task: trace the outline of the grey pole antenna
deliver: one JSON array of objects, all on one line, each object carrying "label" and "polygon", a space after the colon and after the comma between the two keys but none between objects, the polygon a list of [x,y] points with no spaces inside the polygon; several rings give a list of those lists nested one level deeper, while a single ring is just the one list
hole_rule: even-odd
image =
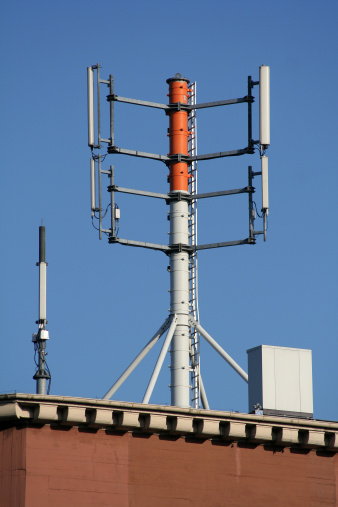
[{"label": "grey pole antenna", "polygon": [[39,266],[39,319],[35,322],[39,325],[38,333],[34,333],[32,337],[35,353],[36,372],[32,379],[37,380],[36,389],[36,394],[47,394],[46,383],[51,377],[46,361],[46,342],[49,338],[49,333],[46,329],[47,320],[46,317],[46,284],[47,264],[45,260],[45,228],[42,224],[39,228],[39,261],[36,266]]}]

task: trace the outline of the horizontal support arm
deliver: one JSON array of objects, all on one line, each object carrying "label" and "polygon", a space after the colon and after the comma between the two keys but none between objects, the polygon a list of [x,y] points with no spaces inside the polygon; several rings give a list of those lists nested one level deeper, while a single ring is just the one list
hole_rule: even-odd
[{"label": "horizontal support arm", "polygon": [[141,247],[149,249],[158,250],[162,251],[167,254],[184,251],[191,253],[195,251],[206,249],[235,246],[249,244],[255,244],[255,237],[250,238],[250,237],[243,240],[205,244],[193,246],[189,245],[181,244],[170,245],[170,246],[132,240],[118,238],[110,235],[109,239],[109,243],[118,243],[127,246]]},{"label": "horizontal support arm", "polygon": [[164,199],[168,200],[168,196],[167,194],[157,193],[145,191],[138,190],[120,187],[116,185],[110,185],[112,186],[108,186],[108,192],[113,192],[111,191],[118,192],[132,194],[157,198]]},{"label": "horizontal support arm", "polygon": [[229,151],[219,152],[195,156],[192,157],[187,155],[177,154],[169,156],[138,151],[120,148],[116,146],[108,146],[108,153],[111,154],[115,153],[145,158],[162,161],[167,164],[170,163],[183,162],[190,163],[193,161],[204,160],[208,160],[216,158],[220,158],[234,156],[238,156],[246,154],[253,154],[255,149],[248,147],[242,149]]},{"label": "horizontal support arm", "polygon": [[[181,194],[179,199],[185,199],[189,201],[196,199],[208,198],[213,197],[231,195],[239,194],[244,193],[254,193],[255,191],[254,187],[247,186],[239,189],[227,190],[217,192],[213,192],[193,195],[189,195]],[[172,195],[165,194],[133,189],[121,187],[116,185],[108,186],[108,192],[118,192],[131,194],[135,195],[146,196],[156,198],[163,199],[169,202],[178,198],[176,194]],[[106,171],[107,175],[110,172]]]},{"label": "horizontal support arm", "polygon": [[235,104],[239,103],[254,102],[254,98],[250,96],[246,96],[242,98],[231,99],[212,102],[203,103],[199,104],[195,104],[191,106],[187,106],[191,109],[198,109],[228,105]]},{"label": "horizontal support arm", "polygon": [[166,104],[159,103],[123,97],[121,97],[115,94],[111,94],[107,96],[107,101],[113,101],[138,105],[160,109],[167,111],[170,110],[185,110],[189,111],[198,109],[214,107],[234,104],[241,103],[254,102],[254,98],[251,96],[247,96],[240,98],[210,102],[198,104],[190,105],[178,102],[178,103],[166,105]]},{"label": "horizontal support arm", "polygon": [[218,248],[223,247],[235,246],[249,244],[255,244],[255,239],[253,238],[247,238],[243,240],[232,241],[226,242],[210,243],[212,244],[197,245],[193,247],[195,251],[206,249]]},{"label": "horizontal support arm", "polygon": [[123,239],[115,237],[110,237],[109,239],[109,243],[117,243],[128,246],[140,247],[162,251],[166,253],[171,251],[170,247],[166,245],[155,244],[146,242],[135,241],[133,240]]},{"label": "horizontal support arm", "polygon": [[214,153],[210,154],[198,155],[190,158],[191,161],[206,160],[212,159],[215,158],[220,158],[232,156],[238,156],[246,154],[253,154],[254,152],[255,151],[251,148],[247,147],[246,148],[237,150],[227,151]]},{"label": "horizontal support arm", "polygon": [[239,189],[227,190],[216,192],[205,193],[201,194],[197,194],[192,196],[193,199],[199,199],[213,197],[221,196],[238,194],[245,193],[254,193],[254,187],[247,186]]},{"label": "horizontal support arm", "polygon": [[155,108],[166,110],[169,109],[169,106],[164,104],[147,101],[140,100],[117,96],[118,95],[112,94],[114,95],[108,95],[107,97],[107,101],[115,101],[120,102],[127,103]]},{"label": "horizontal support arm", "polygon": [[116,146],[109,146],[108,149],[108,153],[115,153],[127,155],[134,156],[151,159],[159,160],[164,162],[168,162],[170,160],[168,156],[157,154],[155,154],[144,152],[119,148]]}]

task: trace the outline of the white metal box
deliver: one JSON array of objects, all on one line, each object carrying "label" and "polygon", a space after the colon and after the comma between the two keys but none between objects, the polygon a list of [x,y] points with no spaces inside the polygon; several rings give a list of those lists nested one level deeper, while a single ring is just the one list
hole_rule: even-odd
[{"label": "white metal box", "polygon": [[259,404],[263,409],[263,413],[267,415],[280,415],[296,417],[313,417],[312,359],[312,351],[307,349],[300,349],[263,345],[247,350],[248,356],[249,413],[253,411],[255,405]]}]

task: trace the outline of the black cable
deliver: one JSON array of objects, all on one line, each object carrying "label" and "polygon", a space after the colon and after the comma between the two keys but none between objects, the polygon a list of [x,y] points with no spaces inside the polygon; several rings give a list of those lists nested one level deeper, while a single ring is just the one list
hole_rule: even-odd
[{"label": "black cable", "polygon": [[261,215],[258,213],[257,206],[255,201],[253,201],[253,205],[254,204],[257,215],[259,218],[263,218],[263,215]]},{"label": "black cable", "polygon": [[99,231],[100,229],[95,226],[93,220],[93,216],[92,218],[92,224],[95,229]]},{"label": "black cable", "polygon": [[[92,157],[94,160],[98,160],[99,159],[99,155],[97,155],[94,153],[93,152]],[[101,161],[102,163],[105,159],[107,155],[106,153],[105,155],[101,155]]]},{"label": "black cable", "polygon": [[45,370],[48,375],[49,375],[49,379],[47,391],[47,395],[51,394],[50,393],[51,383],[51,375],[50,370],[46,361],[45,362]]},{"label": "black cable", "polygon": [[[101,219],[103,219],[106,215],[110,206],[111,206],[111,204],[110,202],[107,206],[105,211],[103,215],[101,215]],[[100,217],[95,215],[96,211],[94,211],[94,213],[93,217],[97,219],[98,221],[100,218]]]},{"label": "black cable", "polygon": [[259,141],[258,143],[254,143],[254,150],[258,151],[259,153],[260,154],[261,154],[260,145]]},{"label": "black cable", "polygon": [[37,354],[38,350],[38,345],[36,341],[34,344],[34,362],[37,368],[39,367],[39,365],[36,359]]},{"label": "black cable", "polygon": [[103,216],[101,216],[101,219],[103,219],[106,215],[110,206],[111,206],[111,203],[109,203],[107,207]]}]

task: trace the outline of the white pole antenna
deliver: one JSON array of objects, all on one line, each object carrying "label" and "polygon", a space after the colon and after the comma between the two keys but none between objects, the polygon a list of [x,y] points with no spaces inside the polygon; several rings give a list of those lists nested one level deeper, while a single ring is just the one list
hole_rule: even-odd
[{"label": "white pole antenna", "polygon": [[269,207],[268,184],[268,157],[262,154],[261,159],[261,170],[262,192],[262,203],[263,221],[263,225],[264,241],[266,241],[267,225],[267,218],[269,211]]},{"label": "white pole antenna", "polygon": [[261,159],[261,168],[262,174],[261,178],[262,184],[262,211],[268,214],[269,206],[268,185],[268,157],[266,156],[262,156]]},{"label": "white pole antenna", "polygon": [[87,82],[88,104],[88,144],[92,149],[95,145],[94,126],[94,88],[93,71],[93,67],[87,67]]},{"label": "white pole antenna", "polygon": [[263,150],[270,145],[270,66],[261,65],[259,69],[259,140]]},{"label": "white pole antenna", "polygon": [[95,178],[95,162],[94,158],[90,158],[90,171],[91,191],[91,210],[92,218],[94,215],[95,210],[96,212],[96,207]]}]

